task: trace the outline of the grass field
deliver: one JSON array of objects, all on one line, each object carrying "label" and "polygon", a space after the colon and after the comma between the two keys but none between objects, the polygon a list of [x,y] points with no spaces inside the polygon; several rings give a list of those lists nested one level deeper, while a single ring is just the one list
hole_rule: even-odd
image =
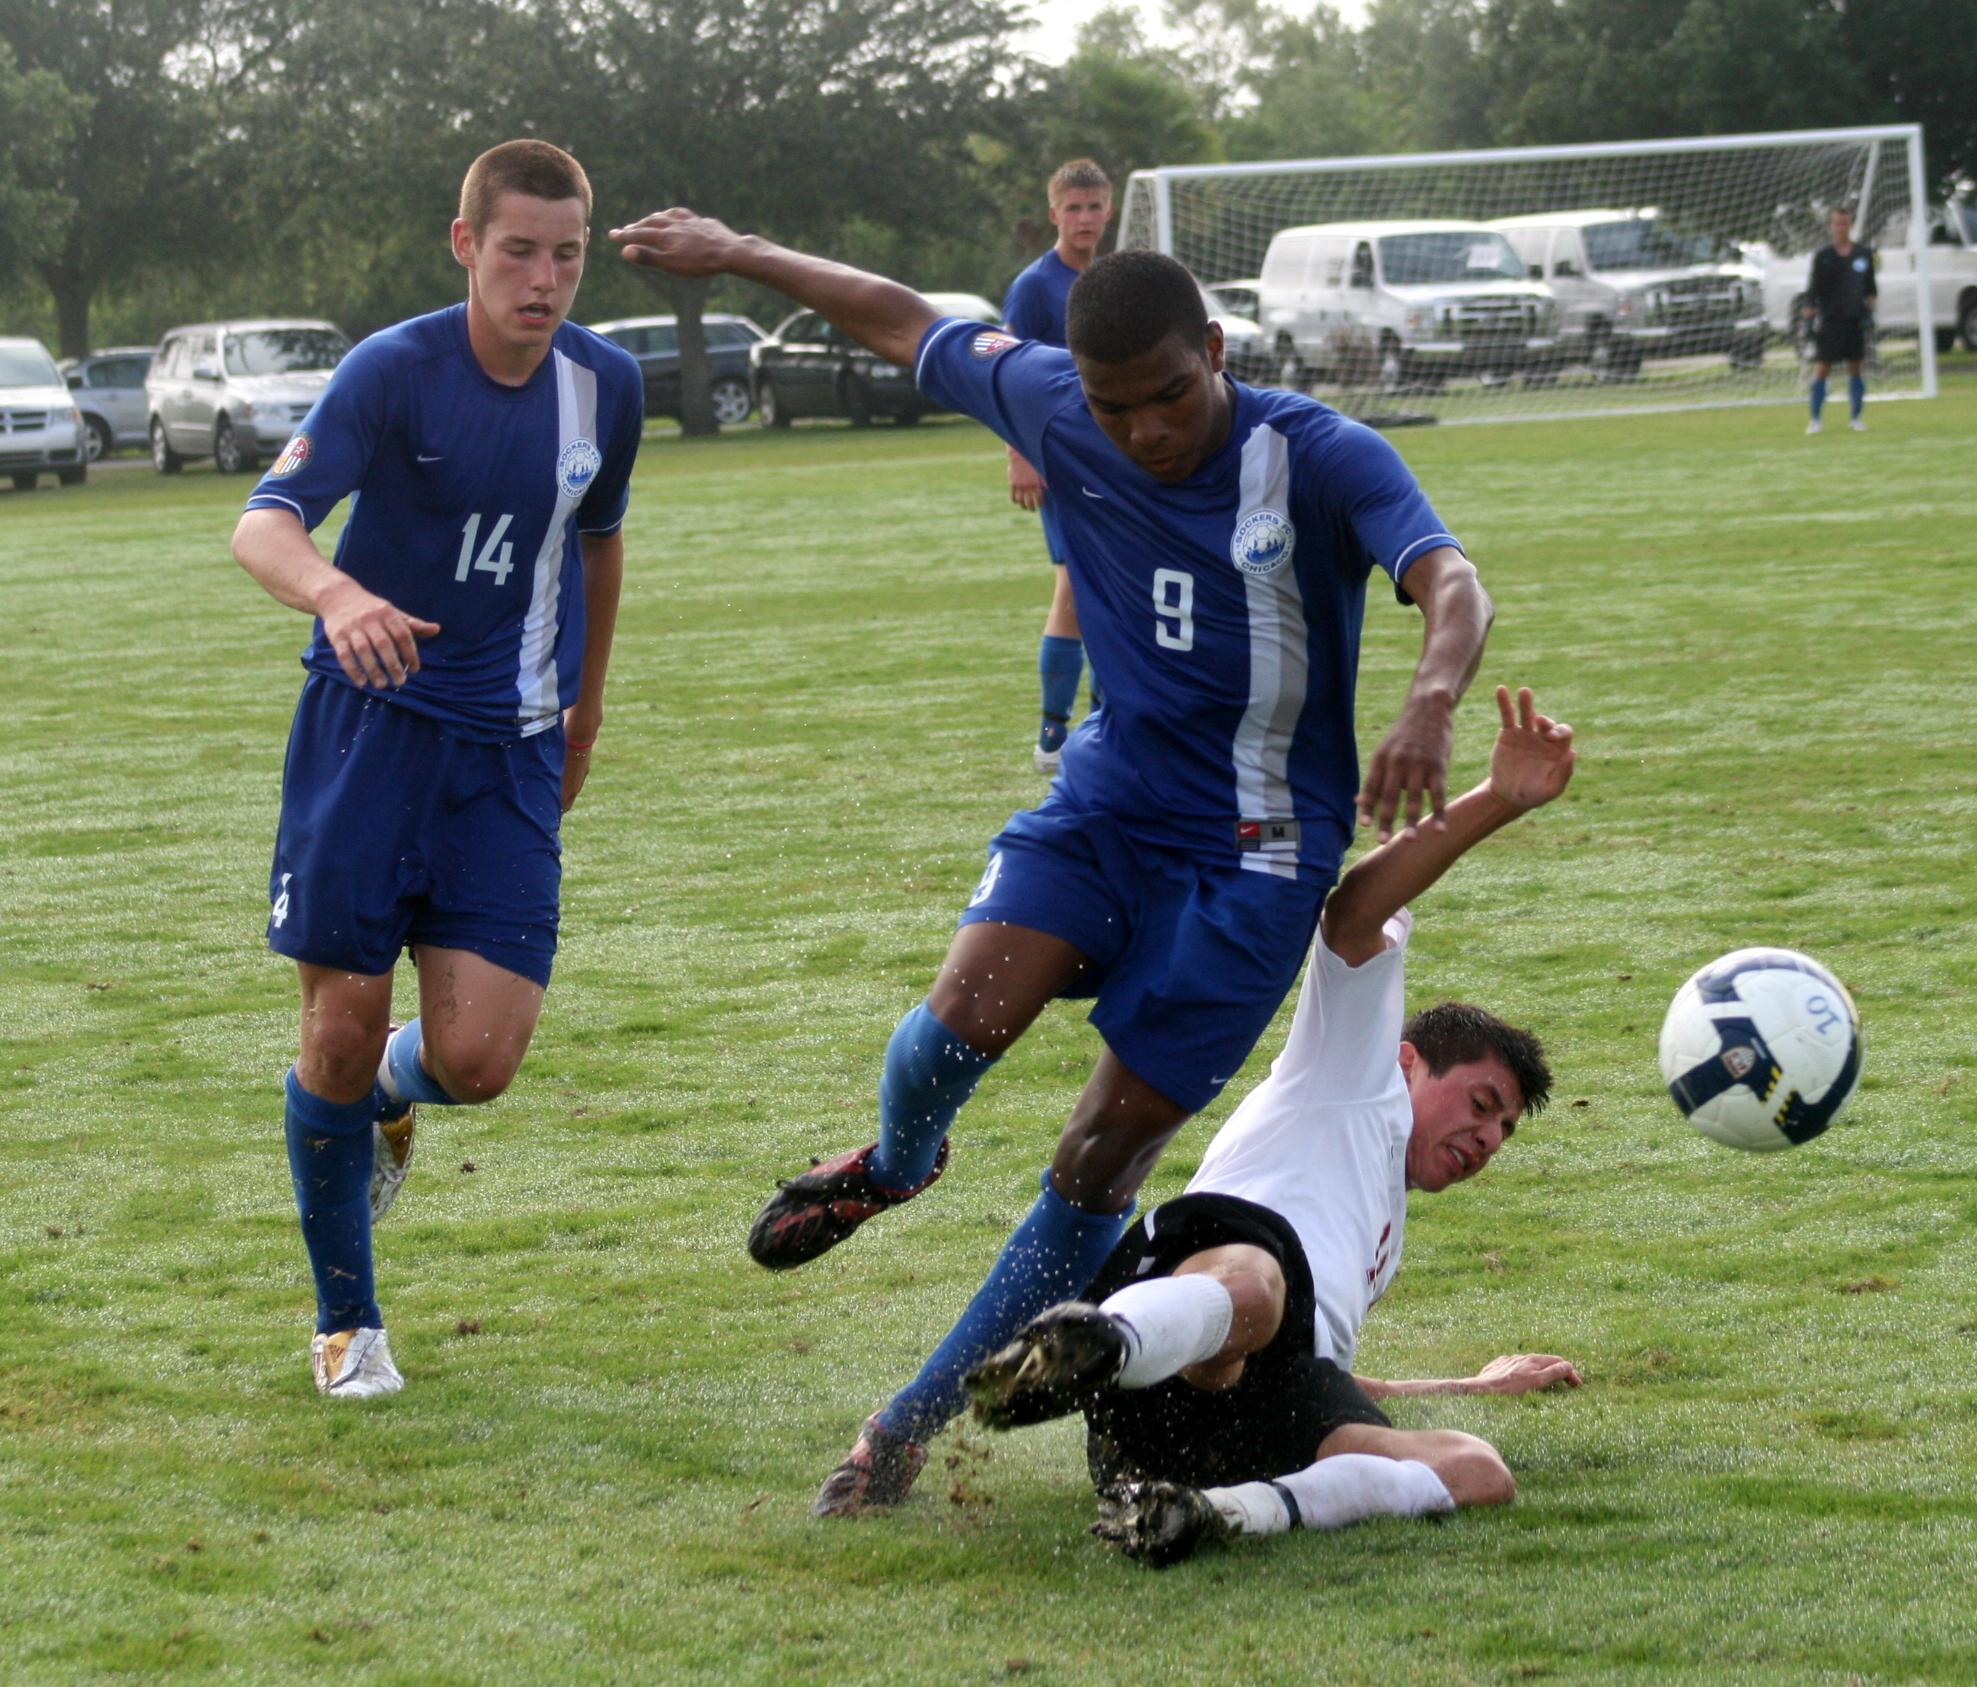
[{"label": "grass field", "polygon": [[[244,482],[118,469],[75,491],[0,496],[0,647],[10,725],[0,760],[0,1670],[9,1682],[155,1673],[242,1680],[1107,1682],[1890,1681],[1977,1679],[1977,1067],[1972,1041],[1977,703],[1970,480],[1977,389],[1808,440],[1786,409],[1396,435],[1495,592],[1499,617],[1480,682],[1525,682],[1581,732],[1582,768],[1567,800],[1481,852],[1420,906],[1413,997],[1473,996],[1548,1036],[1559,1093],[1478,1183],[1415,1204],[1400,1282],[1369,1324],[1360,1364],[1378,1376],[1451,1375],[1518,1348],[1573,1356],[1588,1384],[1562,1398],[1401,1402],[1400,1422],[1464,1426],[1496,1441],[1523,1483],[1513,1510],[1250,1544],[1153,1577],[1091,1543],[1079,1435],[1066,1423],[994,1443],[950,1435],[901,1514],[835,1526],[806,1517],[814,1485],[946,1325],[1030,1195],[1096,1045],[1077,1008],[1051,1013],[970,1104],[941,1188],[805,1272],[770,1278],[740,1251],[755,1206],[805,1156],[867,1140],[883,1041],[926,984],[996,825],[1041,794],[1027,764],[1045,576],[1034,526],[1005,502],[1000,447],[969,424],[651,443],[636,482],[628,594],[598,771],[568,826],[564,948],[536,1051],[508,1097],[426,1122],[414,1179],[380,1239],[380,1286],[408,1391],[363,1409],[326,1408],[307,1384],[310,1295],[282,1156],[278,1082],[294,1046],[292,973],[260,943],[280,759],[304,624],[257,593],[225,555]],[[1652,1045],[1667,996],[1704,959],[1754,940],[1808,948],[1849,981],[1868,1026],[1862,1093],[1828,1136],[1785,1156],[1737,1156],[1683,1126],[1659,1088]],[[1362,671],[1362,741],[1388,720],[1411,669],[1419,621],[1373,592]],[[1263,1057],[1173,1150],[1148,1193],[1173,1194]],[[1477,775],[1492,713],[1480,689],[1464,712],[1456,774]]]}]

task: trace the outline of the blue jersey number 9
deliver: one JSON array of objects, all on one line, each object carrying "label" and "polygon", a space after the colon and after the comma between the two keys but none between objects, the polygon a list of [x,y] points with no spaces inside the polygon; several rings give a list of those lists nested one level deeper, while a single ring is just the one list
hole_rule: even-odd
[{"label": "blue jersey number 9", "polygon": [[1159,646],[1169,650],[1190,651],[1194,646],[1193,597],[1193,578],[1188,572],[1170,569],[1158,569],[1153,576],[1153,600],[1156,617],[1155,636]]}]

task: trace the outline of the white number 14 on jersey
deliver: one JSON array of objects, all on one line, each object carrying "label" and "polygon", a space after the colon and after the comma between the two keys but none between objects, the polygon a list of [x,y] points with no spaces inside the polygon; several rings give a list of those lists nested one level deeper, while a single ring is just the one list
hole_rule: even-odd
[{"label": "white number 14 on jersey", "polygon": [[471,572],[481,571],[493,574],[497,585],[503,585],[512,569],[512,542],[504,542],[503,536],[514,518],[509,514],[501,514],[476,556],[475,548],[481,517],[476,511],[464,525],[455,576],[457,582],[467,582]]}]

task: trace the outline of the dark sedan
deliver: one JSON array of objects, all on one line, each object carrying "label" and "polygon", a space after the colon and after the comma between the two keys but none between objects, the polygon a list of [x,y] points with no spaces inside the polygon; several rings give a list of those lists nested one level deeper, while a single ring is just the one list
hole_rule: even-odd
[{"label": "dark sedan", "polygon": [[[942,408],[919,392],[910,371],[876,356],[813,311],[794,314],[751,351],[754,400],[763,425],[783,428],[799,417],[839,417],[861,427],[882,416],[906,426]],[[973,295],[940,293],[925,295],[941,312],[997,324],[1000,315],[988,301]]]},{"label": "dark sedan", "polygon": [[[618,320],[594,325],[593,331],[615,342],[638,359],[644,376],[646,415],[680,417],[683,408],[677,318],[667,315]],[[715,421],[730,426],[746,421],[752,406],[749,381],[749,349],[764,338],[763,330],[747,317],[711,313],[702,317],[710,382],[710,399]]]}]

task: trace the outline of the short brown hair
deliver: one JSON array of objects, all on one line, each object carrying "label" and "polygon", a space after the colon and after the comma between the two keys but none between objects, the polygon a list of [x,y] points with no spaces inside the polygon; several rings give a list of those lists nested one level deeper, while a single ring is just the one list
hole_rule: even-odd
[{"label": "short brown hair", "polygon": [[1532,1033],[1511,1026],[1483,1009],[1450,1000],[1412,1015],[1403,1027],[1402,1036],[1427,1063],[1430,1073],[1438,1078],[1453,1067],[1496,1056],[1506,1068],[1522,1093],[1525,1113],[1541,1112],[1549,1099],[1551,1076],[1541,1043]]},{"label": "short brown hair", "polygon": [[1048,181],[1048,199],[1053,206],[1067,192],[1075,188],[1104,188],[1109,194],[1111,186],[1109,177],[1097,162],[1089,158],[1079,158],[1062,163]]},{"label": "short brown hair", "polygon": [[529,138],[505,142],[482,153],[470,166],[463,181],[458,214],[472,229],[477,239],[484,233],[503,194],[515,193],[550,201],[576,198],[582,201],[587,224],[592,210],[592,190],[584,170],[572,156],[548,142]]}]

